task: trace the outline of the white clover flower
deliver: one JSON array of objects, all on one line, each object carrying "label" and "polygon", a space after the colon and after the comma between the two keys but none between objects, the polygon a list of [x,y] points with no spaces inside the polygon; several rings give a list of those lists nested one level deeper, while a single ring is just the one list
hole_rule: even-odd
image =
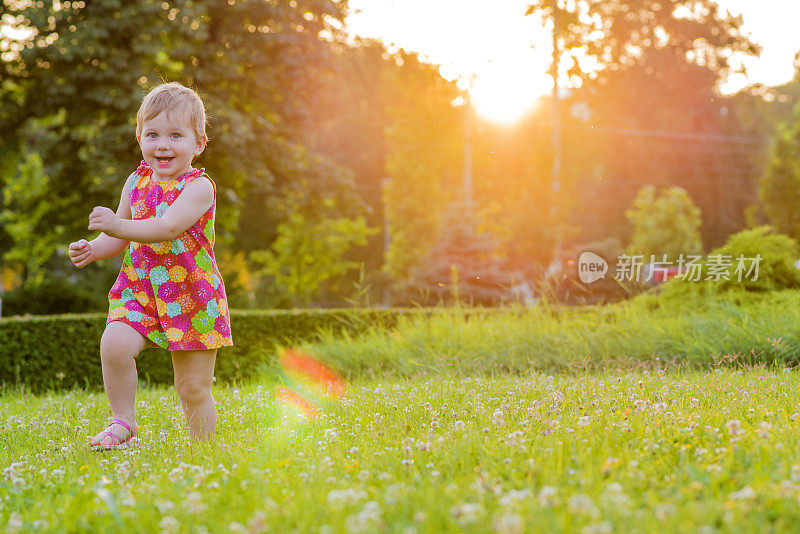
[{"label": "white clover flower", "polygon": [[201,513],[206,510],[206,505],[202,501],[202,495],[198,492],[190,492],[186,497],[186,506],[187,510],[191,513],[197,514]]},{"label": "white clover flower", "polygon": [[607,521],[603,521],[605,522],[592,524],[586,526],[581,529],[581,534],[609,534],[613,531],[612,524]]},{"label": "white clover flower", "polygon": [[451,515],[460,525],[465,525],[477,522],[485,513],[485,511],[482,504],[478,503],[471,503],[467,502],[459,505],[454,505],[451,509]]},{"label": "white clover flower", "polygon": [[540,505],[546,507],[550,507],[557,504],[558,500],[557,495],[557,489],[552,486],[547,485],[542,487],[540,491],[538,496],[538,500]]},{"label": "white clover flower", "polygon": [[758,435],[763,438],[769,437],[771,429],[773,428],[773,425],[765,421],[759,422],[759,428]]},{"label": "white clover flower", "polygon": [[494,531],[500,534],[520,534],[524,532],[524,520],[517,514],[508,513],[495,517],[493,523]]},{"label": "white clover flower", "polygon": [[527,488],[521,490],[511,489],[504,495],[499,499],[500,506],[508,506],[514,503],[522,500],[530,495],[530,490]]},{"label": "white clover flower", "polygon": [[726,422],[726,428],[730,436],[736,436],[740,435],[744,433],[744,431],[741,427],[741,422],[737,419],[733,419]]},{"label": "white clover flower", "polygon": [[172,510],[174,507],[174,503],[168,500],[164,501],[157,501],[156,504],[157,509],[158,508],[159,512],[163,514],[168,511]]},{"label": "white clover flower", "polygon": [[587,427],[590,425],[591,421],[591,417],[589,416],[581,416],[583,417],[578,417],[577,422],[577,427],[582,428]]},{"label": "white clover flower", "polygon": [[9,531],[15,532],[23,527],[24,523],[23,522],[20,514],[15,511],[10,514],[7,525]]},{"label": "white clover flower", "polygon": [[593,516],[599,515],[599,511],[590,497],[585,494],[577,494],[571,496],[568,501],[568,510],[573,513],[585,514]]},{"label": "white clover flower", "polygon": [[791,479],[792,481],[796,481],[800,480],[800,465],[796,464],[795,464],[791,466]]},{"label": "white clover flower", "polygon": [[524,441],[524,433],[520,430],[509,433],[505,437],[506,444],[510,446],[514,446]]},{"label": "white clover flower", "polygon": [[179,527],[179,524],[176,518],[172,516],[165,516],[160,519],[159,526],[162,532],[168,533],[172,533],[177,531]]},{"label": "white clover flower", "polygon": [[337,490],[330,490],[327,496],[327,501],[330,506],[337,509],[341,509],[348,504],[354,504],[367,497],[365,490],[347,488],[349,489]]},{"label": "white clover flower", "polygon": [[249,534],[258,534],[267,530],[268,523],[267,522],[267,514],[262,511],[256,511],[248,523],[247,528]]},{"label": "white clover flower", "polygon": [[751,500],[756,498],[757,496],[756,492],[749,485],[744,487],[740,490],[730,494],[730,500]]},{"label": "white clover flower", "polygon": [[503,425],[504,423],[504,413],[501,409],[497,409],[493,412],[492,417],[492,423],[497,426]]},{"label": "white clover flower", "polygon": [[374,532],[380,529],[381,523],[381,517],[382,511],[378,503],[374,501],[365,502],[364,508],[358,513],[347,517],[345,523],[345,528],[347,532],[359,533],[364,532]]},{"label": "white clover flower", "polygon": [[669,503],[663,503],[658,505],[657,505],[654,511],[654,515],[658,520],[663,521],[669,517],[675,514],[676,510],[675,506]]}]

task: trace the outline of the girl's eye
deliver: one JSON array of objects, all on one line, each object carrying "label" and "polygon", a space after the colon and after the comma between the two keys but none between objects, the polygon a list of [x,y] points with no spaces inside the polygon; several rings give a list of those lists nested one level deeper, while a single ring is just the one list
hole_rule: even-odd
[{"label": "girl's eye", "polygon": [[173,138],[177,138],[181,137],[181,134],[177,133],[174,133],[172,136]]},{"label": "girl's eye", "polygon": [[156,134],[154,133],[151,133],[147,134],[147,137],[151,138],[151,139],[156,137]]}]

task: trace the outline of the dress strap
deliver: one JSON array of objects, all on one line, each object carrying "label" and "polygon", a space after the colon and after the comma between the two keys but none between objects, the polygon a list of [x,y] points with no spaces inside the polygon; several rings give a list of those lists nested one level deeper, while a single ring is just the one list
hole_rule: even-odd
[{"label": "dress strap", "polygon": [[195,169],[181,176],[185,179],[185,183],[188,183],[201,176],[205,175],[205,171],[205,168]]},{"label": "dress strap", "polygon": [[140,176],[149,176],[151,175],[153,171],[152,170],[147,164],[143,159],[136,171],[134,172]]}]

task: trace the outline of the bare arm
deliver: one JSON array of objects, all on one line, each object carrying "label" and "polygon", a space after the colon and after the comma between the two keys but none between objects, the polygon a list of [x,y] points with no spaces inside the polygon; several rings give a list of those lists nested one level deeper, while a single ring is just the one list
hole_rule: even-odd
[{"label": "bare arm", "polygon": [[[71,260],[77,267],[81,268],[93,262],[113,257],[117,255],[128,246],[130,241],[110,236],[102,232],[98,237],[89,242],[84,239],[74,242],[69,245],[68,252]],[[122,219],[131,219],[129,181],[126,182],[123,188],[116,216]]]},{"label": "bare arm", "polygon": [[154,243],[168,241],[174,239],[189,229],[209,208],[213,202],[213,186],[208,179],[201,178],[188,183],[173,204],[168,208],[163,217],[140,220],[132,220],[115,215],[110,209],[102,207],[95,207],[90,216],[89,229],[102,231],[108,235],[121,240],[134,241],[140,243]]}]

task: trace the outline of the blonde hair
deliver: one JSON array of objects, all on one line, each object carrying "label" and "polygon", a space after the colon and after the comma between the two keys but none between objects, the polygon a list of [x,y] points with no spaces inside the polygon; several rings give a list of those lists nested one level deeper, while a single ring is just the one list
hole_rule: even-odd
[{"label": "blonde hair", "polygon": [[137,124],[136,133],[137,137],[141,135],[143,124],[165,111],[169,114],[179,111],[188,112],[192,127],[198,140],[206,136],[206,126],[207,118],[204,104],[197,92],[177,82],[167,82],[159,85],[152,89],[144,98],[137,113],[136,120]]}]

